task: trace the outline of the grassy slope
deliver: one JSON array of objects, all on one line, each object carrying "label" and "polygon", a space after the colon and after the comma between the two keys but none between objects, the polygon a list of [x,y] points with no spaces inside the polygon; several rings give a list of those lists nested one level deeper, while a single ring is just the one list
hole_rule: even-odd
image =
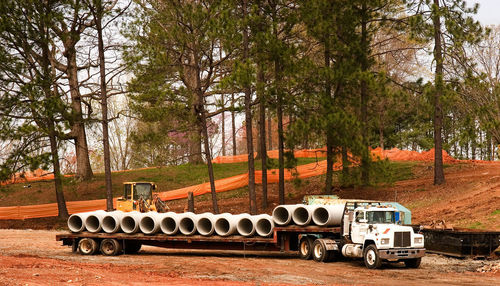
[{"label": "grassy slope", "polygon": [[[185,165],[156,168],[140,170],[133,170],[125,172],[113,173],[112,177],[114,197],[122,195],[122,183],[128,181],[148,181],[155,182],[158,186],[159,191],[166,191],[208,182],[208,175],[206,165],[195,165],[185,164]],[[37,182],[29,183],[30,188],[26,188],[27,183],[13,184],[4,186],[0,186],[0,206],[27,205],[49,203],[55,202],[55,198],[54,185],[52,181]],[[71,178],[64,178],[64,190],[66,201],[83,200],[100,199],[105,197],[105,189],[104,174],[100,173],[95,175],[95,178],[89,182],[77,182]],[[240,174],[247,172],[247,162],[240,163],[220,164],[214,164],[214,172],[216,180]],[[298,158],[299,165],[315,162],[316,158]],[[260,170],[260,160],[257,160],[255,164],[257,170]],[[275,168],[275,159],[271,163],[271,167]]]}]

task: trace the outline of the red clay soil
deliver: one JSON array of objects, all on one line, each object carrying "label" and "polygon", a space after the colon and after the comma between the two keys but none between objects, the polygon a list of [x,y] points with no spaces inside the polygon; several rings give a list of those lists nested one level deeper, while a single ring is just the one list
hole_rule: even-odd
[{"label": "red clay soil", "polygon": [[484,269],[499,269],[499,261],[458,260],[435,255],[426,255],[420,269],[405,269],[402,264],[385,265],[381,270],[367,270],[361,260],[345,260],[328,263],[319,263],[309,260],[301,260],[293,256],[276,253],[257,256],[253,253],[222,251],[168,250],[152,247],[144,247],[139,254],[109,257],[100,255],[84,256],[72,253],[71,249],[54,240],[57,232],[50,231],[0,230],[0,285],[193,285],[354,285],[420,285],[424,283],[432,285],[499,285],[500,272],[496,271],[480,272]]}]

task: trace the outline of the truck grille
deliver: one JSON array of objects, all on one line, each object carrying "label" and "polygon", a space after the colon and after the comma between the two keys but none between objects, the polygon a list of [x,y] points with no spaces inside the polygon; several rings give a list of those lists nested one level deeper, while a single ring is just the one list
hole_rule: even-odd
[{"label": "truck grille", "polygon": [[411,236],[410,232],[395,232],[394,235],[394,247],[407,247],[411,246]]}]

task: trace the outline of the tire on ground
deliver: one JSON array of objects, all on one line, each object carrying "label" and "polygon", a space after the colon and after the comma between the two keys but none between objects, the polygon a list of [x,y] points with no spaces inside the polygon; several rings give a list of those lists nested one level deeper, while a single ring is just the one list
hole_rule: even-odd
[{"label": "tire on ground", "polygon": [[99,247],[99,245],[94,239],[90,238],[82,238],[78,243],[78,252],[83,255],[92,255],[96,253]]},{"label": "tire on ground", "polygon": [[316,239],[313,244],[313,248],[312,255],[314,260],[318,262],[327,262],[329,257],[329,251],[327,251],[326,246],[323,240],[321,239]]},{"label": "tire on ground", "polygon": [[421,258],[413,258],[415,259],[410,259],[404,260],[405,266],[408,268],[419,268],[419,267],[421,263]]},{"label": "tire on ground", "polygon": [[135,254],[139,252],[142,246],[142,243],[138,241],[132,240],[125,240],[124,243],[123,249],[125,254]]},{"label": "tire on ground", "polygon": [[103,255],[109,256],[113,256],[117,255],[121,253],[122,249],[121,243],[117,241],[119,240],[114,239],[103,239],[101,242],[100,246],[100,250]]},{"label": "tire on ground", "polygon": [[311,237],[305,236],[306,237],[302,237],[299,244],[299,255],[301,259],[303,259],[308,260],[312,258],[313,246],[314,241]]},{"label": "tire on ground", "polygon": [[380,258],[379,253],[375,245],[373,244],[369,244],[371,245],[366,246],[363,253],[364,262],[366,267],[370,269],[376,269],[381,267],[382,265],[382,261]]}]

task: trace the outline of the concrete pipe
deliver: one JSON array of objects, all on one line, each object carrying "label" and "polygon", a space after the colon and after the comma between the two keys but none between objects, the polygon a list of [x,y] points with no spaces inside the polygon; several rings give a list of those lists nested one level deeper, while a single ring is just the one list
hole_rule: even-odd
[{"label": "concrete pipe", "polygon": [[313,212],[312,219],[315,224],[321,226],[325,226],[340,225],[341,223],[342,217],[344,213],[344,204],[339,204],[337,205],[318,205],[316,209]]},{"label": "concrete pipe", "polygon": [[296,209],[293,211],[292,215],[292,219],[295,224],[298,225],[302,226],[310,224],[312,219],[312,215],[313,211],[318,207],[314,205],[298,205]]},{"label": "concrete pipe", "polygon": [[168,212],[163,215],[163,216],[161,220],[160,227],[162,232],[168,235],[172,235],[177,233],[179,228],[179,215],[173,212]]},{"label": "concrete pipe", "polygon": [[179,214],[179,230],[182,234],[187,235],[191,235],[195,234],[197,230],[196,227],[197,222],[199,218],[199,216],[191,212],[187,212],[185,213]]},{"label": "concrete pipe", "polygon": [[292,220],[292,215],[294,210],[299,206],[301,205],[280,205],[276,207],[273,211],[272,215],[274,223],[278,225],[283,225],[281,226],[288,225]]},{"label": "concrete pipe", "polygon": [[102,222],[103,218],[107,215],[107,212],[103,210],[98,210],[100,211],[96,211],[86,217],[85,222],[85,226],[87,230],[88,231],[94,233],[100,232],[102,229]]},{"label": "concrete pipe", "polygon": [[239,219],[237,223],[237,232],[241,235],[246,237],[254,235],[255,231],[256,231],[255,226],[255,222],[249,214],[241,214]]},{"label": "concrete pipe", "polygon": [[72,214],[68,219],[67,223],[68,227],[71,232],[81,232],[85,230],[85,221],[87,217],[95,212],[96,211],[90,211],[92,212],[88,212]]},{"label": "concrete pipe", "polygon": [[144,215],[144,214],[137,211],[131,211],[133,212],[129,212],[122,217],[120,224],[122,230],[126,233],[130,234],[138,232],[140,229],[140,221]]},{"label": "concrete pipe", "polygon": [[196,226],[198,233],[204,236],[209,236],[213,234],[215,230],[215,223],[216,217],[214,214],[210,213],[202,213],[204,214],[200,214]]},{"label": "concrete pipe", "polygon": [[102,230],[107,233],[115,233],[121,230],[120,226],[120,222],[125,213],[121,211],[115,211],[111,212],[107,212],[102,221]]},{"label": "concrete pipe", "polygon": [[256,232],[259,236],[267,237],[273,234],[274,227],[274,223],[272,218],[271,216],[266,214],[262,214],[262,215],[253,216],[252,219],[256,222],[254,223]]},{"label": "concrete pipe", "polygon": [[149,212],[144,214],[144,215],[141,219],[139,225],[140,230],[145,234],[154,234],[160,230],[160,227],[162,219],[164,215],[160,213],[156,212]]},{"label": "concrete pipe", "polygon": [[218,215],[215,222],[215,231],[218,235],[223,236],[228,236],[234,234],[237,230],[237,225],[240,218],[240,215],[233,215],[228,213],[225,213]]}]

